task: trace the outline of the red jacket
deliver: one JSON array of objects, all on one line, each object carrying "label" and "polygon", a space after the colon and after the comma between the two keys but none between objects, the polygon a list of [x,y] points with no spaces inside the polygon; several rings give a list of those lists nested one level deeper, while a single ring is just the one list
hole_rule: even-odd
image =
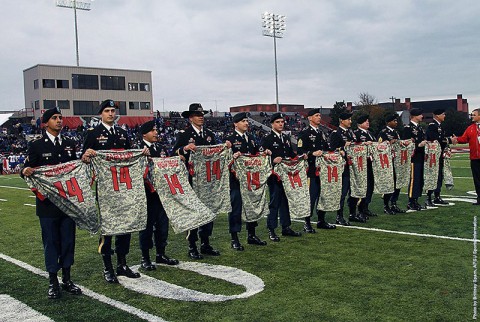
[{"label": "red jacket", "polygon": [[460,143],[469,143],[470,155],[470,159],[472,160],[476,159],[480,159],[480,130],[478,127],[477,123],[473,123],[466,129],[463,135],[457,138],[459,144]]}]

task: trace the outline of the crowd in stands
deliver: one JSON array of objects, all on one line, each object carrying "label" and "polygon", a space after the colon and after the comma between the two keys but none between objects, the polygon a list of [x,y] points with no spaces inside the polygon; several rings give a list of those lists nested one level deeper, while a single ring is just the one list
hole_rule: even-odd
[{"label": "crowd in stands", "polygon": [[[0,132],[0,174],[17,173],[23,164],[27,152],[28,142],[40,136],[42,132],[41,125],[38,121],[33,120],[28,123],[17,123]],[[171,155],[173,145],[178,132],[184,129],[188,126],[188,121],[182,117],[178,112],[170,112],[168,118],[164,118],[158,112],[155,119],[159,135],[159,141],[164,147],[166,156]],[[205,126],[213,131],[219,140],[224,142],[228,136],[232,134],[234,130],[232,115],[226,112],[223,117],[215,117],[208,113],[205,118]],[[62,135],[71,138],[77,145],[77,151],[79,158],[81,152],[85,134],[89,127],[95,125],[86,123],[86,126],[80,126],[75,129],[71,129],[66,125],[62,130]],[[303,118],[298,114],[286,116],[285,129],[294,135],[303,129],[304,123]],[[134,148],[139,148],[142,140],[140,133],[140,123],[133,127],[123,124],[121,127],[126,130]],[[259,126],[251,125],[250,132],[258,145],[261,142],[263,137],[268,133]],[[262,112],[260,122],[269,126],[269,119],[270,115]],[[258,120],[258,116],[254,118]]]}]

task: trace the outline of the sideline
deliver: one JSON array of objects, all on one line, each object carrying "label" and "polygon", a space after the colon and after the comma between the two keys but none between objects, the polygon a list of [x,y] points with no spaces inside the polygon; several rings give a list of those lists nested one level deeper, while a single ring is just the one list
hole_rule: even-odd
[{"label": "sideline", "polygon": [[[121,310],[145,320],[152,321],[156,321],[163,322],[167,320],[165,320],[157,316],[151,314],[127,304],[110,298],[101,294],[99,294],[83,286],[78,285],[82,290],[83,294],[92,298]],[[11,257],[0,252],[0,258],[4,259],[4,260],[16,265],[35,274],[43,277],[48,278],[48,273],[42,270],[32,266],[26,263]],[[0,315],[1,318],[1,312]]]}]

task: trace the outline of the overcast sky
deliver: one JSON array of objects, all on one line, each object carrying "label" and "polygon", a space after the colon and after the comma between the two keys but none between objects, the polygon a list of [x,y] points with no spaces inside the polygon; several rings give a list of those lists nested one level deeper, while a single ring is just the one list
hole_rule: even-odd
[{"label": "overcast sky", "polygon": [[[452,98],[461,93],[468,101],[471,109],[480,105],[480,0],[398,0],[392,1],[370,0],[202,0],[94,0],[91,11],[78,11],[80,66],[151,70],[153,79],[154,110],[185,110],[191,102],[200,102],[207,109],[227,111],[230,106],[258,103],[275,103],[273,38],[262,36],[261,13],[268,11],[288,16],[285,37],[277,40],[279,91],[280,104],[303,104],[307,107],[330,107],[337,101],[358,101],[358,93],[368,92],[380,102],[388,102],[392,96],[402,100],[406,97],[417,100]],[[0,110],[16,110],[24,107],[23,70],[37,64],[76,65],[73,10],[56,7],[54,0],[1,0],[0,23],[1,30],[0,91]]]}]

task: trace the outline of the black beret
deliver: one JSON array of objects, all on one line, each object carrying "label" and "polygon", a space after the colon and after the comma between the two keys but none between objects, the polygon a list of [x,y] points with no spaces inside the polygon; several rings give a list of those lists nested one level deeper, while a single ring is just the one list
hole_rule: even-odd
[{"label": "black beret", "polygon": [[202,105],[199,103],[193,103],[189,105],[189,110],[187,111],[182,112],[182,117],[187,118],[193,113],[203,113],[204,115],[209,113],[208,111],[204,111]]},{"label": "black beret", "polygon": [[241,112],[236,114],[235,114],[232,119],[233,119],[233,122],[236,123],[241,121],[246,118],[247,118],[247,113],[245,112]]},{"label": "black beret", "polygon": [[439,109],[435,109],[433,112],[434,115],[440,115],[444,113],[445,113],[445,109],[437,108]]},{"label": "black beret", "polygon": [[140,130],[142,135],[147,133],[151,131],[155,128],[156,125],[154,120],[150,120],[152,121],[148,121],[141,125]]},{"label": "black beret", "polygon": [[392,115],[387,115],[385,118],[385,122],[388,123],[392,121],[397,119],[398,118],[398,114],[390,114]]},{"label": "black beret", "polygon": [[357,119],[357,124],[362,124],[366,122],[369,118],[369,115],[365,114],[360,115]]},{"label": "black beret", "polygon": [[274,113],[270,118],[270,123],[272,123],[276,120],[278,119],[282,119],[286,116],[282,113]]},{"label": "black beret", "polygon": [[44,123],[47,123],[50,118],[55,114],[61,114],[61,110],[57,107],[46,110],[43,114],[42,119],[43,124]]},{"label": "black beret", "polygon": [[352,117],[352,113],[351,113],[347,111],[343,112],[339,115],[339,117],[341,120],[346,120]]},{"label": "black beret", "polygon": [[113,100],[109,99],[105,100],[101,103],[98,114],[101,114],[105,108],[109,107],[113,107],[118,108],[118,106]]},{"label": "black beret", "polygon": [[312,116],[318,113],[320,113],[320,109],[319,108],[315,108],[310,110],[309,110],[307,114],[308,116]]},{"label": "black beret", "polygon": [[424,112],[421,109],[417,108],[412,108],[410,111],[410,115],[413,116],[418,116],[422,114]]}]

